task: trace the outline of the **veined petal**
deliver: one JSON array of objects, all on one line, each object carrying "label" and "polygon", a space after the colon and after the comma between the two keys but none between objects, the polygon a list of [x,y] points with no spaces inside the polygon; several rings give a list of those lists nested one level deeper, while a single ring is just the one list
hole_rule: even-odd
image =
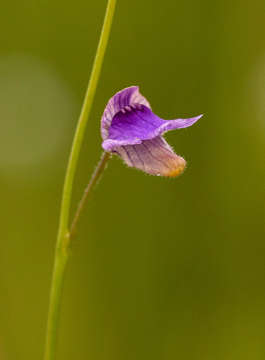
[{"label": "veined petal", "polygon": [[151,111],[151,109],[144,105],[138,104],[126,106],[114,116],[108,129],[108,136],[101,146],[107,151],[112,151],[119,146],[139,144],[144,140],[149,140],[161,135],[170,130],[188,127],[195,123],[202,115],[195,117],[186,119],[166,120],[161,119]]},{"label": "veined petal", "polygon": [[109,101],[106,107],[102,117],[101,124],[101,133],[103,140],[107,139],[109,134],[109,128],[114,117],[117,113],[121,111],[127,106],[131,106],[137,104],[144,104],[147,108],[151,108],[149,102],[145,98],[145,97],[140,94],[138,86],[131,86],[120,91],[113,96]]},{"label": "veined petal", "polygon": [[117,154],[118,153],[128,166],[137,168],[149,174],[154,175],[162,176],[173,177],[180,175],[185,169],[186,161],[181,157],[175,154],[171,148],[168,144],[162,137],[159,136],[149,140],[143,140],[141,144],[129,145],[121,146],[116,149]]}]

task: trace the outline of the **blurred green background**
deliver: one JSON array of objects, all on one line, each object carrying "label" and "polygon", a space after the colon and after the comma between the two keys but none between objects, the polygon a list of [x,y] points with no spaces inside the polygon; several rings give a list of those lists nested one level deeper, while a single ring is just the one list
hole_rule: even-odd
[{"label": "blurred green background", "polygon": [[[167,139],[177,152],[186,158],[189,167],[181,177],[171,180],[149,176],[124,166],[118,157],[113,159],[85,211],[74,244],[65,284],[58,351],[58,359],[130,360],[145,359],[259,360],[265,357],[265,147],[265,26],[265,4],[264,0],[143,1],[118,1],[112,32],[92,113],[89,120],[75,184],[73,209],[77,203],[101,152],[100,119],[106,103],[115,92],[130,85],[138,85],[158,115],[167,119],[204,113],[204,117],[193,127],[168,134]],[[0,16],[0,188],[1,196],[0,289],[0,360],[42,359],[50,283],[62,187],[69,150],[87,83],[104,15],[106,1],[19,0],[2,2]]]}]

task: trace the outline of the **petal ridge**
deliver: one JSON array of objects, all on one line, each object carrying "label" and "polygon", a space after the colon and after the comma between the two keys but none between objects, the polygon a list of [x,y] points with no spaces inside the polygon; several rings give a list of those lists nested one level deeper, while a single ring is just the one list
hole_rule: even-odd
[{"label": "petal ridge", "polygon": [[101,122],[101,133],[103,140],[107,139],[108,135],[108,131],[114,116],[126,106],[130,106],[136,104],[141,104],[151,109],[150,105],[146,98],[139,92],[139,86],[130,86],[118,92],[111,98],[107,104],[102,117]]}]

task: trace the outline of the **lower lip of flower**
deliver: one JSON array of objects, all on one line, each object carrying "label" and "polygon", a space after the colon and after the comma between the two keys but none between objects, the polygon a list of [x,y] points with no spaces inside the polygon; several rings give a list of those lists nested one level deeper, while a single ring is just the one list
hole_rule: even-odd
[{"label": "lower lip of flower", "polygon": [[186,162],[183,158],[179,157],[178,158],[178,163],[177,167],[176,167],[168,172],[169,173],[164,174],[164,176],[171,177],[175,177],[179,175],[184,171],[186,166]]}]

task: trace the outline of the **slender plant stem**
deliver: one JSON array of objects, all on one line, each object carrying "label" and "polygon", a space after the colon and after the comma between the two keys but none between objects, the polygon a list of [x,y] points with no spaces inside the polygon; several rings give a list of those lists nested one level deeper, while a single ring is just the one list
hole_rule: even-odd
[{"label": "slender plant stem", "polygon": [[75,233],[76,227],[81,214],[84,208],[87,199],[91,191],[98,181],[105,168],[108,161],[110,157],[110,153],[106,152],[103,152],[102,156],[92,176],[91,177],[89,182],[86,188],[80,201],[74,216],[69,232],[69,236],[72,238]]},{"label": "slender plant stem", "polygon": [[66,172],[63,190],[60,214],[59,226],[56,246],[54,267],[51,286],[46,338],[46,343],[45,347],[44,360],[55,360],[56,347],[61,300],[63,283],[67,261],[69,256],[69,246],[71,238],[69,230],[69,217],[72,194],[73,181],[75,174],[80,151],[88,117],[90,113],[99,77],[110,32],[116,4],[116,0],[108,0],[103,26],[88,86],[75,134]]}]

